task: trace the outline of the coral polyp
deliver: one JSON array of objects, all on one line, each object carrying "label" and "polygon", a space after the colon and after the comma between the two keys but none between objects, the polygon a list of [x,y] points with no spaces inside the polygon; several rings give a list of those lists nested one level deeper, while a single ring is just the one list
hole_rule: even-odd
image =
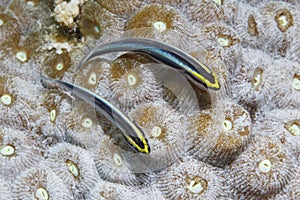
[{"label": "coral polyp", "polygon": [[295,172],[295,166],[296,162],[288,148],[283,146],[280,141],[277,141],[268,136],[256,136],[252,145],[248,148],[230,165],[228,181],[231,186],[231,190],[237,198],[244,198],[248,199],[253,198],[265,198],[274,196],[282,190],[289,182]]},{"label": "coral polyp", "polygon": [[28,51],[26,49],[22,48],[20,48],[15,54],[16,59],[20,61],[20,62],[24,62],[28,61],[29,57],[28,59],[29,56]]},{"label": "coral polyp", "polygon": [[36,164],[42,160],[42,156],[41,149],[38,148],[35,143],[36,143],[28,134],[27,132],[6,127],[2,125],[1,127],[0,136],[0,175],[8,180],[12,180],[14,178],[27,168],[28,168]]},{"label": "coral polyp", "polygon": [[289,3],[281,2],[267,2],[261,6],[259,10],[263,17],[262,20],[263,25],[267,31],[265,31],[264,39],[267,45],[267,49],[271,54],[285,57],[287,53],[290,44],[294,39],[297,34],[297,27],[299,27],[299,24],[296,19],[299,17],[299,10],[293,5]]},{"label": "coral polyp", "polygon": [[[184,132],[186,125],[182,119],[182,116],[170,107],[166,102],[160,101],[155,102],[141,105],[136,108],[129,113],[130,118],[136,122],[145,132],[145,137],[148,138],[148,141],[151,148],[151,152],[149,156],[137,155],[132,154],[126,155],[126,159],[130,160],[131,166],[133,170],[139,172],[139,170],[152,171],[164,168],[164,167],[168,166],[182,156],[184,143],[185,143],[184,138],[185,137]],[[178,124],[181,119],[182,123]],[[147,167],[144,170],[143,167]]]},{"label": "coral polyp", "polygon": [[43,91],[41,99],[41,107],[39,107],[40,111],[41,118],[38,122],[38,127],[36,127],[41,133],[41,138],[44,147],[48,148],[47,145],[52,145],[57,142],[61,142],[65,140],[66,129],[67,127],[67,122],[70,116],[72,109],[72,105],[70,97],[65,94],[64,93],[52,90],[53,91]]},{"label": "coral polyp", "polygon": [[[60,199],[72,200],[97,199],[143,199],[147,200],[180,199],[272,199],[277,200],[300,199],[299,174],[300,148],[300,1],[294,0],[128,0],[0,0],[0,200],[23,199],[45,200]],[[88,98],[83,98],[84,94],[90,94]],[[82,97],[84,101],[79,100],[75,96]]]},{"label": "coral polyp", "polygon": [[274,96],[274,92],[271,87],[275,84],[272,77],[276,75],[272,71],[274,67],[273,62],[271,57],[263,53],[259,50],[247,49],[243,49],[241,58],[233,74],[234,74],[231,81],[233,85],[231,85],[233,96],[237,101],[240,104],[245,107],[248,112],[250,113],[252,118],[255,119],[256,115],[260,112],[263,107],[270,102],[272,95]]},{"label": "coral polyp", "polygon": [[73,105],[74,107],[73,109],[69,119],[66,126],[66,141],[76,145],[81,146],[87,149],[91,149],[95,147],[101,140],[103,136],[103,131],[101,127],[98,122],[95,109],[92,107],[87,106],[82,103],[84,102],[78,102]]},{"label": "coral polyp", "polygon": [[47,57],[43,63],[43,67],[42,70],[45,75],[52,78],[56,78],[61,79],[71,66],[71,60],[69,54],[66,52],[61,53],[63,54],[56,54],[56,53],[52,51],[48,57]]},{"label": "coral polyp", "polygon": [[[96,39],[101,38],[101,36],[105,34],[109,34],[115,31],[112,29],[117,29],[115,30],[121,29],[121,24],[118,19],[113,18],[114,15],[110,12],[104,7],[100,4],[95,1],[86,1],[82,7],[78,21],[78,30],[79,28],[81,34],[89,39],[91,38]],[[104,3],[106,2],[102,1],[100,2],[106,4]]]},{"label": "coral polyp", "polygon": [[240,54],[241,44],[240,36],[228,25],[224,23],[220,22],[213,22],[203,26],[200,30],[199,37],[199,41],[202,46],[207,50],[211,52],[218,57],[226,64],[230,67],[232,68],[236,65],[237,59],[238,58]]},{"label": "coral polyp", "polygon": [[101,178],[108,181],[131,186],[139,186],[143,184],[146,179],[144,174],[134,174],[129,168],[130,163],[128,163],[123,155],[125,151],[112,143],[109,138],[105,138],[100,142],[96,149],[94,153],[94,158],[96,165],[98,171]]},{"label": "coral polyp", "polygon": [[52,147],[51,147],[47,153],[46,165],[53,170],[58,177],[61,178],[66,186],[72,193],[76,199],[85,197],[90,189],[94,186],[97,181],[98,176],[94,162],[92,157],[89,152],[79,147],[66,143],[60,143]]},{"label": "coral polyp", "polygon": [[295,109],[275,109],[265,113],[264,117],[260,117],[257,121],[254,127],[257,132],[261,131],[260,135],[268,135],[282,142],[284,146],[288,147],[291,151],[295,158],[299,160],[300,158],[299,144],[300,128],[300,112]]},{"label": "coral polyp", "polygon": [[109,74],[109,70],[110,64],[108,60],[100,58],[96,58],[89,61],[78,71],[76,72],[75,81],[74,79],[75,84],[88,89],[94,92],[104,98],[108,100],[110,100],[111,96],[111,92],[109,88],[109,80],[108,78]]},{"label": "coral polyp", "polygon": [[[142,28],[147,28],[151,27],[155,29],[160,32],[163,32],[168,30],[169,29],[174,29],[176,25],[177,24],[174,24],[175,19],[179,18],[178,14],[173,10],[167,7],[168,6],[163,6],[159,4],[154,4],[144,8],[136,13],[127,21],[124,29],[126,30]],[[146,21],[140,19],[147,18],[149,19]]]},{"label": "coral polyp", "polygon": [[[50,9],[42,4],[35,4],[35,6],[29,4],[25,1],[10,1],[6,8],[7,11],[11,11],[17,19],[21,28],[22,36],[25,38],[32,33],[41,31],[42,27],[40,23],[36,23],[36,19],[37,20],[43,21],[43,23],[47,23],[46,20],[49,20],[50,16]],[[43,36],[40,33],[39,36]]]},{"label": "coral polyp", "polygon": [[[300,93],[300,67],[298,63],[294,62],[290,62],[285,59],[279,59],[274,62],[276,68],[278,72],[277,73],[278,82],[274,84],[272,89],[274,92],[274,97],[272,101],[273,101],[274,107],[279,108],[296,108],[300,106],[300,99],[299,101]],[[285,96],[284,100],[281,96]]]},{"label": "coral polyp", "polygon": [[192,156],[209,163],[221,167],[232,162],[246,147],[249,141],[251,134],[251,119],[249,113],[240,106],[229,101],[225,101],[218,105],[216,105],[214,109],[208,109],[199,113],[195,114],[190,123],[188,138],[188,151]]},{"label": "coral polyp", "polygon": [[[151,4],[140,9],[131,17],[129,19],[125,24],[124,29],[131,36],[144,37],[151,38],[155,38],[166,42],[175,44],[177,46],[183,46],[185,41],[189,35],[195,35],[190,31],[185,30],[191,30],[191,27],[187,20],[182,16],[182,14],[175,9],[171,7],[159,4]],[[175,41],[168,37],[171,35],[178,38]],[[148,20],[142,20],[146,18]]]},{"label": "coral polyp", "polygon": [[187,159],[179,163],[174,164],[168,168],[164,170],[158,174],[159,178],[156,184],[159,189],[162,193],[165,198],[169,199],[213,199],[222,198],[226,197],[226,187],[222,187],[225,181],[216,169],[200,161],[195,160],[191,159]]},{"label": "coral polyp", "polygon": [[4,76],[0,76],[0,109],[2,116],[2,120],[9,124],[13,124],[27,129],[31,129],[33,124],[37,120],[39,115],[33,108],[37,105],[36,101],[38,98],[39,92],[37,86],[33,86],[32,82],[28,82],[19,77],[7,75],[2,75]]},{"label": "coral polyp", "polygon": [[[235,73],[237,75],[232,78],[232,85],[233,97],[239,96],[238,101],[240,103],[248,110],[254,119],[257,114],[262,111],[267,104],[269,108],[295,107],[299,106],[299,93],[297,89],[298,80],[297,75],[299,68],[298,64],[281,59],[272,61],[269,55],[262,56],[260,51],[245,49],[242,56]],[[247,74],[239,73],[247,71]],[[277,82],[273,81],[276,76]],[[284,99],[281,97],[286,96]],[[250,59],[251,56],[254,59]]]},{"label": "coral polyp", "polygon": [[[75,81],[74,79],[75,84],[90,90],[105,99],[109,101],[112,97],[109,82],[109,73],[110,61],[104,58],[96,58],[91,60],[84,64],[82,68],[78,71],[76,72]],[[96,112],[97,122],[100,124],[103,131],[106,132],[111,128],[111,122],[106,118],[102,115]]]},{"label": "coral polyp", "polygon": [[276,14],[275,18],[277,25],[281,32],[286,32],[288,28],[289,28],[294,24],[293,19],[293,17],[291,13],[288,9],[284,8],[283,8],[276,10]]},{"label": "coral polyp", "polygon": [[12,195],[14,199],[31,199],[48,200],[53,198],[56,199],[63,199],[70,200],[74,198],[71,193],[64,184],[63,181],[52,172],[51,169],[44,166],[39,166],[35,167],[26,170],[13,182],[12,191]]},{"label": "coral polyp", "polygon": [[232,161],[236,156],[244,150],[246,146],[249,141],[251,134],[251,119],[249,113],[240,106],[231,102],[227,102],[218,107],[220,113],[217,115],[221,115],[217,118],[222,120],[217,129],[215,125],[216,132],[219,132],[220,135],[218,137],[217,142],[213,148],[212,151],[205,159],[207,162],[212,163],[219,166]]},{"label": "coral polyp", "polygon": [[216,135],[208,130],[211,128],[212,121],[213,121],[210,108],[209,109],[196,113],[193,116],[192,115],[188,124],[187,146],[187,150],[188,154],[195,157],[202,158],[209,153],[214,145],[217,135]]},{"label": "coral polyp", "polygon": [[[76,72],[75,81],[74,79],[75,84],[90,90],[105,99],[109,101],[112,97],[109,82],[109,71],[110,63],[107,59],[101,58],[97,58],[91,60],[84,64],[82,68],[80,70]],[[96,112],[97,122],[100,124],[103,131],[106,132],[111,128],[111,122],[106,118],[102,115]]]},{"label": "coral polyp", "polygon": [[234,26],[237,32],[241,37],[241,42],[243,46],[250,46],[256,48],[258,48],[262,46],[264,31],[262,21],[263,16],[260,13],[256,7],[253,7],[249,5],[240,3],[235,22]]},{"label": "coral polyp", "polygon": [[235,14],[236,14],[237,10],[237,1],[235,0],[228,0],[224,1],[222,0],[200,1],[200,2],[196,0],[188,0],[187,3],[188,5],[185,12],[187,18],[197,24],[206,24],[211,22],[222,21],[227,23],[231,23]]},{"label": "coral polyp", "polygon": [[150,69],[148,69],[147,64],[149,65],[152,62],[149,58],[139,54],[126,54],[121,56],[112,62],[110,69],[110,87],[111,85],[113,99],[119,103],[121,107],[122,106],[128,109],[134,108],[135,107],[142,102],[152,101],[159,98],[161,94],[160,85],[156,80]]}]

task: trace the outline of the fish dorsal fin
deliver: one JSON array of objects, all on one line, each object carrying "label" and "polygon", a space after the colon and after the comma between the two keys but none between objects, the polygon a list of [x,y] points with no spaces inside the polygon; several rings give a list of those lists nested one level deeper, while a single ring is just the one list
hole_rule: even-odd
[{"label": "fish dorsal fin", "polygon": [[200,111],[198,100],[195,92],[188,80],[179,72],[170,68],[165,67],[163,64],[158,64],[152,63],[149,67],[153,73],[157,81],[163,86],[164,90],[164,94],[165,100],[167,100],[175,109],[181,113],[189,115],[191,111]]}]

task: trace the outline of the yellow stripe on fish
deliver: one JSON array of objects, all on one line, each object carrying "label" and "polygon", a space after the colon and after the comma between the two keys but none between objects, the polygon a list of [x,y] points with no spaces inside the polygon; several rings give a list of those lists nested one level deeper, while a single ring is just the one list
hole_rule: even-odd
[{"label": "yellow stripe on fish", "polygon": [[151,57],[157,61],[178,71],[184,75],[188,79],[192,81],[193,83],[200,84],[207,88],[211,89],[216,90],[220,89],[220,85],[215,73],[211,70],[204,64],[199,61],[187,53],[174,46],[161,42],[152,39],[140,38],[126,38],[99,46],[94,49],[84,58],[78,68],[81,68],[83,64],[94,57],[104,54],[115,52],[126,51],[132,51],[136,52],[143,53]]},{"label": "yellow stripe on fish", "polygon": [[148,154],[150,153],[150,147],[147,140],[144,135],[145,135],[141,128],[137,126],[134,122],[130,120],[128,116],[124,114],[124,113],[109,102],[103,98],[93,93],[86,89],[76,85],[60,80],[43,77],[42,78],[43,85],[47,87],[57,84],[71,92],[71,94],[87,103],[92,106],[95,106],[96,111],[100,112],[102,114],[113,124],[120,129],[125,139],[135,152],[138,152]]}]

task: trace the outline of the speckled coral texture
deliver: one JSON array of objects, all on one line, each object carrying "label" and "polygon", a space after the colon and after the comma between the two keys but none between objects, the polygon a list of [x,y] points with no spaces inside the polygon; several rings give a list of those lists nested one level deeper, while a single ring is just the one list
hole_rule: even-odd
[{"label": "speckled coral texture", "polygon": [[[95,199],[194,199],[300,199],[300,113],[300,3],[295,0],[241,0],[178,0],[174,1],[166,0],[1,0],[0,7],[0,200]],[[136,37],[149,38],[170,44],[187,52],[214,71],[222,88],[218,90],[210,90],[192,84],[175,71],[158,64],[148,56],[132,52],[121,52],[102,55],[88,61],[78,70],[79,61],[94,47],[126,37]],[[45,88],[40,79],[41,75],[51,78],[60,79],[83,87],[101,96],[121,110],[143,130],[151,149],[150,154],[135,153],[125,141],[121,132],[104,116],[86,103],[75,98],[69,92],[55,88]]]}]

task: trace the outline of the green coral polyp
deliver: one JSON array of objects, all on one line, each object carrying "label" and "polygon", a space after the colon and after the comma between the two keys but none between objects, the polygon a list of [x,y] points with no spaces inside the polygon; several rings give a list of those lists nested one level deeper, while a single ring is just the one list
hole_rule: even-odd
[{"label": "green coral polyp", "polygon": [[87,117],[86,117],[82,120],[81,125],[85,128],[91,128],[93,126],[93,122],[92,119],[91,119]]},{"label": "green coral polyp", "polygon": [[1,97],[1,101],[4,105],[8,106],[12,104],[12,99],[11,95],[7,94],[3,94]]},{"label": "green coral polyp", "polygon": [[27,52],[23,50],[20,51],[15,54],[17,55],[15,55],[18,60],[22,62],[26,62],[28,58]]},{"label": "green coral polyp", "polygon": [[69,171],[74,177],[75,179],[79,178],[80,174],[80,171],[77,165],[77,164],[70,160],[67,160],[66,163],[66,165]]},{"label": "green coral polyp", "polygon": [[264,159],[266,160],[262,160],[261,163],[260,161],[258,167],[260,171],[260,172],[265,173],[269,173],[271,171],[272,167],[271,161],[267,159]]},{"label": "green coral polyp", "polygon": [[15,147],[12,145],[6,145],[0,148],[0,154],[4,156],[9,156],[7,157],[12,156],[13,156],[15,152]]},{"label": "green coral polyp", "polygon": [[35,192],[35,196],[37,199],[38,200],[49,200],[49,195],[46,189],[44,188],[38,188]]}]

